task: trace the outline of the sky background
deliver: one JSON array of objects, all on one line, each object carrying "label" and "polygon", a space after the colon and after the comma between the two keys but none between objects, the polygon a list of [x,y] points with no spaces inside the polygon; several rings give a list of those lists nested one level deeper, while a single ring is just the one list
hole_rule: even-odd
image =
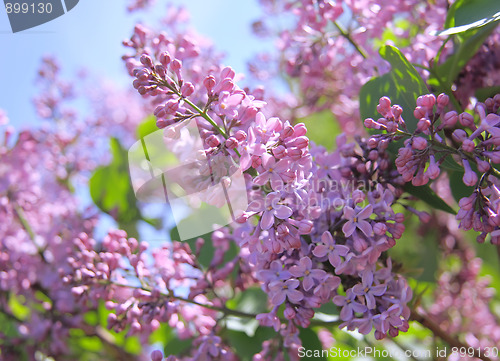
[{"label": "sky background", "polygon": [[218,50],[227,54],[225,63],[232,66],[238,72],[246,73],[246,61],[265,47],[270,48],[272,44],[264,42],[251,34],[251,23],[259,18],[261,13],[256,0],[211,0],[208,6],[206,0],[158,0],[152,11],[141,11],[131,14],[125,9],[128,2],[121,0],[80,0],[79,4],[72,10],[66,14],[45,24],[16,34],[12,33],[5,8],[0,8],[0,43],[1,47],[0,66],[0,108],[6,110],[11,122],[16,128],[34,125],[37,120],[31,100],[36,93],[34,82],[41,57],[45,55],[53,55],[60,61],[64,78],[71,78],[82,66],[89,70],[91,74],[100,76],[124,86],[131,86],[131,80],[125,71],[121,57],[126,51],[121,42],[130,36],[136,22],[157,25],[156,20],[164,15],[167,3],[183,4],[191,14],[191,23],[198,32],[213,40]]},{"label": "sky background", "polygon": [[[121,88],[132,87],[132,80],[126,72],[121,56],[128,51],[122,44],[123,39],[130,38],[135,24],[139,21],[144,24],[156,27],[159,19],[165,15],[168,3],[185,6],[191,16],[191,25],[199,33],[212,40],[217,50],[226,53],[225,64],[232,66],[237,72],[246,73],[246,61],[266,47],[272,49],[272,43],[266,43],[252,35],[251,23],[259,18],[261,13],[256,0],[211,0],[209,7],[206,0],[157,0],[154,8],[147,11],[141,11],[130,14],[126,11],[127,0],[80,0],[79,4],[67,14],[40,26],[17,33],[12,33],[5,8],[0,6],[0,108],[6,111],[12,125],[18,130],[41,125],[41,121],[36,115],[32,101],[38,90],[35,84],[36,75],[42,56],[52,55],[60,62],[63,79],[76,79],[75,74],[84,67],[93,78],[97,76],[118,84]],[[165,233],[157,233],[149,226],[142,224],[140,228],[141,235],[150,241],[165,239]],[[105,233],[114,223],[111,218],[103,215],[97,233]],[[87,189],[77,189],[77,193],[82,199],[84,204],[91,201]],[[167,213],[161,209],[153,207],[151,216]],[[79,104],[71,104],[78,108]]]}]

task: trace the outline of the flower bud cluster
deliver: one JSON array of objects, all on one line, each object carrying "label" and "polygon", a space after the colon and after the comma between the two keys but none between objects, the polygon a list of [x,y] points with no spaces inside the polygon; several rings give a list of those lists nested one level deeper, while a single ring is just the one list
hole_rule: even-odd
[{"label": "flower bud cluster", "polygon": [[459,202],[460,209],[457,215],[461,228],[465,230],[473,229],[480,234],[477,241],[483,242],[489,233],[493,244],[499,244],[500,218],[498,214],[499,190],[498,186],[500,173],[497,169],[500,162],[500,116],[498,112],[500,105],[500,95],[488,99],[483,103],[476,103],[474,114],[467,112],[446,111],[450,99],[444,94],[440,94],[437,98],[431,94],[418,97],[414,115],[419,120],[414,131],[410,132],[401,116],[402,110],[398,105],[392,105],[387,97],[381,98],[377,110],[383,116],[376,121],[369,118],[365,120],[365,126],[371,129],[382,130],[386,133],[372,136],[373,142],[382,141],[393,141],[405,138],[404,147],[400,148],[395,162],[398,170],[405,182],[411,182],[416,186],[426,185],[429,181],[438,178],[443,168],[450,164],[463,168],[462,180],[465,186],[474,187],[471,196],[461,198]]}]

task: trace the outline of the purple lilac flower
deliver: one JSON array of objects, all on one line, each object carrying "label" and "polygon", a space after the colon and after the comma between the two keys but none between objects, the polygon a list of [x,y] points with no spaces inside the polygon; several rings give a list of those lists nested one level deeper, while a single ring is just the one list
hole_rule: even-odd
[{"label": "purple lilac flower", "polygon": [[262,229],[266,230],[272,227],[275,221],[274,217],[281,219],[286,219],[291,216],[293,212],[291,208],[281,203],[282,199],[280,193],[276,192],[272,192],[267,195],[264,201],[260,200],[252,201],[248,207],[248,211],[253,212],[263,212],[260,223]]},{"label": "purple lilac flower", "polygon": [[354,316],[354,312],[362,313],[366,311],[367,307],[356,300],[356,296],[353,292],[351,288],[346,291],[346,296],[338,295],[333,298],[333,303],[338,306],[342,308],[340,314],[340,319],[344,321],[350,321]]},{"label": "purple lilac flower", "polygon": [[299,280],[295,279],[289,279],[285,281],[275,281],[270,283],[269,287],[272,296],[271,301],[273,305],[279,305],[283,303],[287,299],[293,303],[297,303],[304,299],[304,294],[296,289],[300,286]]},{"label": "purple lilac flower", "polygon": [[342,228],[343,231],[346,236],[347,237],[351,236],[357,228],[361,230],[366,236],[370,236],[372,232],[372,227],[368,221],[365,220],[370,217],[373,212],[373,207],[370,203],[369,205],[362,209],[356,210],[348,206],[344,207],[344,216],[347,221]]},{"label": "purple lilac flower", "polygon": [[368,309],[374,309],[376,305],[375,298],[374,296],[382,296],[386,292],[387,286],[385,285],[374,285],[373,282],[374,281],[373,272],[370,270],[364,270],[362,277],[362,283],[355,285],[352,289],[354,294],[358,296],[364,296]]},{"label": "purple lilac flower", "polygon": [[298,278],[303,277],[302,281],[304,290],[307,291],[311,289],[315,285],[315,281],[319,281],[323,279],[327,275],[325,271],[318,269],[312,269],[312,263],[311,258],[307,257],[302,257],[299,261],[299,265],[295,265],[290,268],[290,272],[293,276]]},{"label": "purple lilac flower", "polygon": [[318,244],[314,249],[312,253],[317,257],[323,257],[328,255],[328,259],[332,266],[336,268],[339,267],[342,261],[341,256],[345,257],[350,251],[348,247],[343,245],[337,245],[334,240],[330,232],[325,231],[321,238],[322,243]]}]

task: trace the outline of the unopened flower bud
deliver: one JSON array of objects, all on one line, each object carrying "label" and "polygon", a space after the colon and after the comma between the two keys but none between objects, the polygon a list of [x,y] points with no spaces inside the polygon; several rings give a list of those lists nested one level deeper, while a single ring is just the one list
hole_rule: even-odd
[{"label": "unopened flower bud", "polygon": [[426,172],[430,179],[435,179],[439,176],[440,172],[440,168],[439,167],[436,163],[435,159],[433,155],[432,154],[429,158],[429,165],[426,171]]},{"label": "unopened flower bud", "polygon": [[464,138],[462,145],[462,149],[467,152],[473,152],[475,147],[475,143],[471,140],[466,138],[465,140]]},{"label": "unopened flower bud", "polygon": [[446,107],[449,103],[449,96],[443,93],[442,93],[438,95],[437,99],[437,103],[438,107],[442,108]]},{"label": "unopened flower bud", "polygon": [[462,126],[471,128],[474,124],[474,118],[471,114],[467,113],[464,112],[459,115],[459,121]]},{"label": "unopened flower bud", "polygon": [[215,134],[212,134],[205,140],[206,144],[211,147],[216,147],[220,145],[220,142],[218,138]]},{"label": "unopened flower bud", "polygon": [[412,148],[418,150],[424,150],[427,146],[427,142],[424,138],[420,137],[415,137],[413,140],[412,144]]},{"label": "unopened flower bud", "polygon": [[419,119],[424,118],[426,117],[427,113],[425,108],[420,106],[419,106],[415,108],[414,113],[415,118]]},{"label": "unopened flower bud", "polygon": [[166,70],[164,66],[160,64],[159,64],[155,66],[155,71],[158,75],[159,76],[164,79],[166,76]]},{"label": "unopened flower bud", "polygon": [[240,142],[245,140],[247,136],[247,135],[244,131],[240,130],[238,130],[234,135],[235,138]]},{"label": "unopened flower bud", "polygon": [[307,129],[304,123],[300,123],[294,126],[294,135],[297,137],[299,137],[303,136],[307,133]]},{"label": "unopened flower bud", "polygon": [[181,88],[181,92],[182,96],[187,97],[194,93],[194,91],[195,89],[193,84],[189,82],[185,82],[182,86]]},{"label": "unopened flower bud", "polygon": [[166,68],[167,68],[171,61],[171,57],[169,53],[168,52],[164,52],[160,54],[159,60],[162,65]]},{"label": "unopened flower bud", "polygon": [[479,159],[481,158],[476,157],[477,167],[479,171],[483,173],[487,172],[490,168],[490,163],[484,160]]},{"label": "unopened flower bud", "polygon": [[467,133],[464,130],[460,129],[456,129],[452,134],[452,138],[457,142],[461,142],[467,137]]},{"label": "unopened flower bud", "polygon": [[152,59],[149,55],[145,54],[142,54],[140,58],[140,62],[145,66],[152,69],[154,66],[153,60]]},{"label": "unopened flower bud", "polygon": [[447,127],[454,127],[456,124],[458,120],[458,115],[456,111],[452,111],[445,113],[442,117],[442,123]]},{"label": "unopened flower bud", "polygon": [[211,75],[209,76],[208,76],[204,79],[203,83],[207,90],[208,91],[210,92],[215,86],[216,85],[216,81],[214,77]]},{"label": "unopened flower bud", "polygon": [[238,142],[234,136],[230,137],[226,140],[225,145],[228,149],[233,149],[237,147],[238,146]]},{"label": "unopened flower bud", "polygon": [[423,118],[419,120],[417,124],[417,129],[422,132],[424,132],[428,130],[430,128],[431,124],[430,120],[425,118]]},{"label": "unopened flower bud", "polygon": [[235,72],[231,67],[227,66],[221,72],[221,78],[223,79],[227,78],[234,79],[235,73]]},{"label": "unopened flower bud", "polygon": [[381,236],[386,234],[387,230],[387,228],[386,224],[379,222],[373,226],[373,229],[374,233]]},{"label": "unopened flower bud", "polygon": [[469,186],[473,186],[477,184],[478,178],[476,174],[471,168],[469,163],[468,160],[464,159],[463,158],[462,162],[465,172],[463,177],[463,181],[465,185]]}]

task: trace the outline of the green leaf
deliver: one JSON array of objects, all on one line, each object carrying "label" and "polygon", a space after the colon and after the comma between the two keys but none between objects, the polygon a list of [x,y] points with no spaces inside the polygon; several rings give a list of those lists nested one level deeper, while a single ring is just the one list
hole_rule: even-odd
[{"label": "green leaf", "polygon": [[339,123],[330,110],[323,110],[323,111],[311,114],[306,117],[298,119],[299,124],[301,122],[305,124],[307,128],[307,134],[308,138],[318,145],[323,145],[326,149],[331,150],[335,142],[335,137],[341,133],[341,129]]},{"label": "green leaf", "polygon": [[496,95],[500,93],[500,86],[493,86],[491,87],[481,88],[476,90],[475,95],[478,101],[483,102],[488,98],[491,98]]},{"label": "green leaf", "polygon": [[254,336],[256,331],[259,326],[259,322],[255,319],[245,319],[238,317],[230,316],[226,316],[226,325],[227,329],[235,331],[239,331],[243,332],[250,337]]},{"label": "green leaf", "polygon": [[146,117],[138,126],[136,130],[136,135],[137,139],[139,139],[143,138],[152,133],[159,130],[159,129],[156,125],[156,117],[153,115],[149,115],[151,116]]},{"label": "green leaf", "polygon": [[336,305],[331,302],[329,302],[320,306],[317,311],[328,315],[335,315],[335,316],[339,315],[339,309]]},{"label": "green leaf", "polygon": [[[251,287],[237,294],[234,298],[227,301],[226,306],[229,309],[254,314],[264,313],[267,309],[267,296],[259,287]],[[256,320],[244,320],[240,318],[228,319],[228,323],[227,327],[230,329],[244,332],[249,336],[254,336],[255,332],[259,325]]]},{"label": "green leaf", "polygon": [[[215,251],[213,246],[211,237],[213,232],[212,232],[186,240],[193,252],[196,252],[196,242],[198,238],[203,238],[205,242],[204,243],[197,258],[197,260],[202,266],[206,268],[210,267]],[[196,214],[192,214],[181,220],[176,226],[184,227],[204,221],[206,226],[210,226],[213,224],[209,223],[213,218],[210,213],[210,208],[206,207],[206,209],[203,204]],[[235,243],[231,241],[230,248],[226,253],[223,260],[226,262],[234,258],[238,254],[239,250]],[[170,233],[171,240],[180,240],[179,233],[177,227],[174,227]],[[214,224],[220,224],[219,222]]]},{"label": "green leaf", "polygon": [[8,305],[10,309],[12,314],[17,318],[21,320],[25,320],[29,317],[30,313],[30,309],[25,304],[26,301],[25,296],[21,295],[16,295],[12,293],[11,293],[8,301]]},{"label": "green leaf", "polygon": [[500,2],[496,0],[458,0],[449,8],[444,30],[434,32],[432,35],[445,36],[462,33],[470,30],[479,28],[494,22],[500,21]]},{"label": "green leaf", "polygon": [[302,342],[302,346],[306,350],[311,350],[312,353],[309,357],[307,354],[302,357],[301,360],[321,360],[325,361],[327,360],[321,351],[323,350],[323,346],[316,333],[316,332],[309,328],[301,328],[299,331],[299,336]]},{"label": "green leaf", "polygon": [[253,287],[245,290],[237,294],[236,297],[228,301],[227,306],[228,308],[248,313],[261,313],[266,311],[267,309],[266,303],[267,297],[266,293],[262,291],[262,289],[258,287]]},{"label": "green leaf", "polygon": [[93,201],[100,210],[110,215],[119,223],[121,228],[127,228],[131,236],[136,236],[135,223],[143,218],[137,204],[137,200],[133,189],[131,183],[129,174],[127,152],[116,138],[110,138],[110,147],[113,157],[112,161],[109,165],[100,167],[95,170],[89,181],[90,194]]},{"label": "green leaf", "polygon": [[267,309],[267,304],[266,306],[267,297],[266,293],[261,290],[261,288],[256,287],[252,287],[247,289],[242,292],[238,293],[235,297],[227,302],[227,307],[233,310],[241,311],[247,313],[264,313]]},{"label": "green leaf", "polygon": [[[200,255],[196,258],[200,265],[208,269],[210,265],[213,258],[215,249],[213,248],[211,237],[212,233],[207,233],[207,234],[194,238],[184,241],[188,243],[193,253],[196,252],[196,242],[198,238],[204,238],[204,243],[200,251]],[[178,241],[180,238],[178,232],[177,227],[174,227],[170,232],[170,237],[172,241]]]},{"label": "green leaf", "polygon": [[[481,28],[469,31],[459,35],[456,40],[457,44],[456,49],[452,55],[447,58],[445,62],[435,68],[428,82],[430,86],[434,87],[435,92],[439,92],[450,93],[451,86],[455,81],[463,68],[468,62],[473,57],[489,35],[491,34],[497,25],[497,23],[491,23]],[[458,111],[462,109],[457,109]]]},{"label": "green leaf", "polygon": [[454,198],[458,203],[461,198],[470,196],[474,192],[474,187],[470,187],[465,185],[463,181],[464,172],[462,169],[461,171],[449,172],[449,179],[450,189],[452,194]]},{"label": "green leaf", "polygon": [[[441,164],[440,167],[447,170],[455,171],[459,172],[463,172],[463,167],[456,162],[450,155],[444,155],[445,158]],[[437,161],[441,161],[442,158],[439,158],[435,160]]]},{"label": "green leaf", "polygon": [[380,49],[380,55],[391,64],[392,70],[388,73],[370,80],[361,88],[360,95],[360,112],[362,119],[371,118],[376,119],[380,117],[376,110],[380,98],[387,95],[391,100],[392,104],[399,104],[403,109],[403,117],[409,130],[411,131],[415,130],[418,121],[413,114],[416,104],[416,99],[421,95],[430,93],[421,77],[415,69],[398,49],[390,45],[386,45]]},{"label": "green leaf", "polygon": [[[424,282],[432,284],[436,283],[436,273],[438,269],[441,253],[438,246],[439,240],[439,235],[436,229],[431,227],[423,228],[421,224],[413,220],[404,223],[406,228],[403,238],[397,242],[396,246],[389,250],[388,255],[393,259],[393,267],[406,278],[414,278],[420,282]],[[426,206],[419,204],[414,207],[420,210]]]},{"label": "green leaf", "polygon": [[406,183],[403,188],[406,192],[420,199],[434,208],[447,212],[451,214],[456,214],[456,212],[442,199],[427,185],[421,186],[414,186],[410,183]]},{"label": "green leaf", "polygon": [[0,338],[0,345],[2,344],[9,343],[11,338],[17,338],[19,335],[17,322],[15,321],[0,310],[0,322],[2,333],[7,337],[3,338]]},{"label": "green leaf", "polygon": [[250,337],[243,332],[231,330],[225,330],[223,334],[227,340],[228,344],[233,348],[241,361],[251,361],[253,356],[254,355],[262,350],[262,342],[277,336],[275,332],[272,328],[263,327],[259,327],[255,333],[255,336]]},{"label": "green leaf", "polygon": [[164,352],[165,356],[174,355],[179,355],[185,352],[191,347],[192,347],[193,342],[193,338],[186,339],[182,340],[176,337],[174,337],[166,344],[164,348]]},{"label": "green leaf", "polygon": [[79,339],[80,347],[81,347],[85,350],[92,352],[98,352],[102,350],[103,346],[103,345],[100,339],[96,336],[87,336]]},{"label": "green leaf", "polygon": [[[490,286],[496,290],[494,297],[496,300],[500,300],[500,263],[498,255],[495,249],[495,246],[487,242],[481,244],[475,241],[474,238],[473,243],[477,253],[477,254],[482,260],[480,275],[482,277],[488,277],[490,280]],[[474,235],[478,235],[475,232]]]},{"label": "green leaf", "polygon": [[166,323],[161,323],[159,328],[153,332],[150,336],[149,341],[150,344],[161,343],[161,344],[165,344],[175,337],[175,334],[172,328]]}]

